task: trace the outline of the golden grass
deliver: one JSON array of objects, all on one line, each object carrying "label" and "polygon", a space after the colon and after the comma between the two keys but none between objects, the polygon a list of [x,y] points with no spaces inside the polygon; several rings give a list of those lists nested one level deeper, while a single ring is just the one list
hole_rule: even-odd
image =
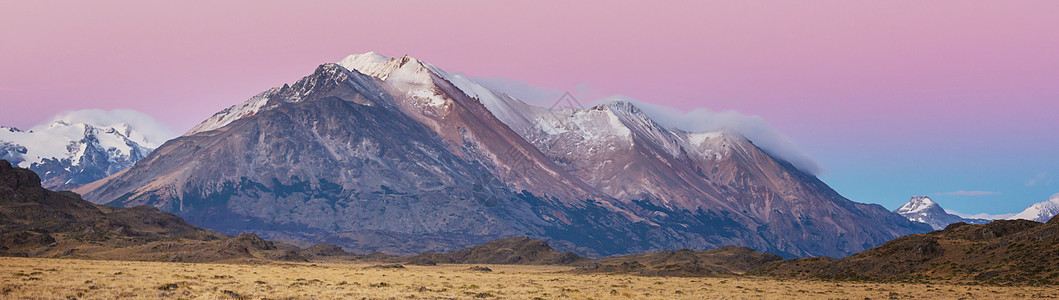
[{"label": "golden grass", "polygon": [[249,299],[447,299],[501,298],[522,299],[657,299],[830,298],[845,299],[932,298],[1004,298],[1059,297],[1059,287],[1002,287],[941,284],[861,283],[766,279],[762,278],[669,278],[616,275],[564,273],[569,267],[536,266],[487,265],[493,272],[470,271],[471,265],[408,266],[403,269],[378,269],[367,263],[332,262],[328,263],[206,264],[27,258],[0,258],[0,299],[103,299],[126,298]]}]

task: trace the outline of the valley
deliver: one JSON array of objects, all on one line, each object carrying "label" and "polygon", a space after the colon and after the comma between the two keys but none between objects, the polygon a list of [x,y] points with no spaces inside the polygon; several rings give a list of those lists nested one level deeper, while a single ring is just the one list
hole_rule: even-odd
[{"label": "valley", "polygon": [[[691,277],[653,277],[618,274],[578,274],[567,272],[572,268],[559,266],[493,265],[442,264],[435,266],[404,265],[400,268],[376,268],[374,263],[340,261],[305,263],[282,262],[215,264],[204,263],[142,262],[0,257],[0,299],[102,299],[125,298],[202,299],[573,299],[700,299],[711,298],[744,299],[776,298],[881,299],[923,298],[932,299],[1059,298],[1059,289],[1048,287],[958,285],[947,283],[878,283],[772,279],[759,277],[711,278]],[[472,266],[488,267],[492,271],[473,271]]]}]

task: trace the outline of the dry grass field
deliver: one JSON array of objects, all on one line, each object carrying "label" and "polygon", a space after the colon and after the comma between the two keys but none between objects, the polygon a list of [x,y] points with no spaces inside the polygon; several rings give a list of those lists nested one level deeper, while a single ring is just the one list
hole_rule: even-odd
[{"label": "dry grass field", "polygon": [[865,283],[782,280],[758,278],[710,278],[652,277],[566,273],[569,267],[505,265],[486,265],[492,272],[472,271],[468,265],[410,266],[403,268],[376,268],[373,264],[344,262],[291,264],[287,263],[245,264],[206,264],[0,257],[0,299],[103,299],[126,298],[247,299],[472,299],[476,298],[545,299],[715,299],[770,298],[872,299],[915,298],[945,299],[1016,298],[1059,298],[1059,287],[1004,287],[939,284]]}]

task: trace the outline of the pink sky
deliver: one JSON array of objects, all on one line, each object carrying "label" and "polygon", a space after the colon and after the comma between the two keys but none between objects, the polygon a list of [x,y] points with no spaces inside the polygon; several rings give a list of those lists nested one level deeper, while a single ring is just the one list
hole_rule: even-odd
[{"label": "pink sky", "polygon": [[[906,150],[919,144],[964,141],[998,153],[1017,150],[992,145],[1012,141],[1037,141],[1016,147],[1054,146],[1058,140],[1059,76],[1059,1],[689,1],[683,2],[581,1],[541,3],[534,1],[368,1],[364,3],[265,1],[6,1],[0,7],[0,124],[28,127],[64,110],[128,108],[143,111],[181,133],[222,108],[241,102],[270,87],[297,80],[322,63],[337,61],[347,54],[374,51],[393,56],[408,54],[447,69],[475,76],[511,78],[548,89],[572,90],[583,83],[597,96],[623,94],[640,100],[686,109],[734,110],[762,117],[817,155],[834,155],[834,160],[859,159],[856,154]],[[897,143],[901,148],[882,150],[876,148]]]}]

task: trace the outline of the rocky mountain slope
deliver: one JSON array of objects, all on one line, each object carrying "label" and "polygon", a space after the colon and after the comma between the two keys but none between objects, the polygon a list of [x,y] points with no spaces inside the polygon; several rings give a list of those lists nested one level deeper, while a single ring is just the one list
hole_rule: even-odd
[{"label": "rocky mountain slope", "polygon": [[71,123],[60,120],[31,131],[23,131],[16,128],[0,126],[0,159],[5,159],[17,166],[30,169],[40,175],[44,187],[51,189],[66,190],[101,179],[132,166],[135,162],[147,156],[156,145],[146,141],[143,135],[127,124],[105,126],[83,123]]},{"label": "rocky mountain slope", "polygon": [[93,204],[70,192],[54,192],[41,187],[39,177],[32,171],[11,166],[6,160],[0,160],[0,255],[7,256],[92,258],[99,259],[199,262],[214,262],[258,260],[305,260],[297,247],[264,240],[249,233],[231,237],[191,225],[176,216],[148,206],[117,208]]},{"label": "rocky mountain slope", "polygon": [[505,237],[526,236],[543,239],[562,250],[597,256],[679,248],[710,249],[726,245],[739,245],[788,256],[830,255],[842,257],[905,234],[928,231],[927,226],[909,221],[878,206],[848,201],[814,177],[768,154],[743,137],[729,132],[688,133],[659,126],[627,102],[549,113],[410,57],[391,58],[372,53],[350,56],[336,64],[326,64],[298,82],[274,88],[216,114],[182,136],[168,142],[132,168],[78,189],[89,200],[116,206],[151,205],[183,217],[191,223],[228,233],[253,232],[270,238],[332,243],[360,252],[384,251],[401,254],[451,251]]},{"label": "rocky mountain slope", "polygon": [[907,218],[912,221],[926,223],[936,230],[940,230],[953,223],[984,224],[990,222],[990,220],[980,219],[970,219],[947,213],[942,207],[927,196],[916,196],[911,198],[909,202],[892,211]]},{"label": "rocky mountain slope", "polygon": [[1030,220],[1040,222],[1045,222],[1050,219],[1059,214],[1059,194],[1055,194],[1047,201],[1036,203],[1028,207],[1023,211],[1009,218],[1009,220],[1019,220],[1017,219]]},{"label": "rocky mountain slope", "polygon": [[751,274],[787,277],[810,277],[827,279],[880,280],[884,281],[901,280],[943,280],[968,281],[1002,284],[1059,284],[1059,218],[1054,218],[1045,223],[1023,220],[998,220],[987,224],[975,225],[956,223],[938,231],[901,237],[875,248],[840,259],[828,258],[814,258],[792,259],[770,264],[755,270]]}]

